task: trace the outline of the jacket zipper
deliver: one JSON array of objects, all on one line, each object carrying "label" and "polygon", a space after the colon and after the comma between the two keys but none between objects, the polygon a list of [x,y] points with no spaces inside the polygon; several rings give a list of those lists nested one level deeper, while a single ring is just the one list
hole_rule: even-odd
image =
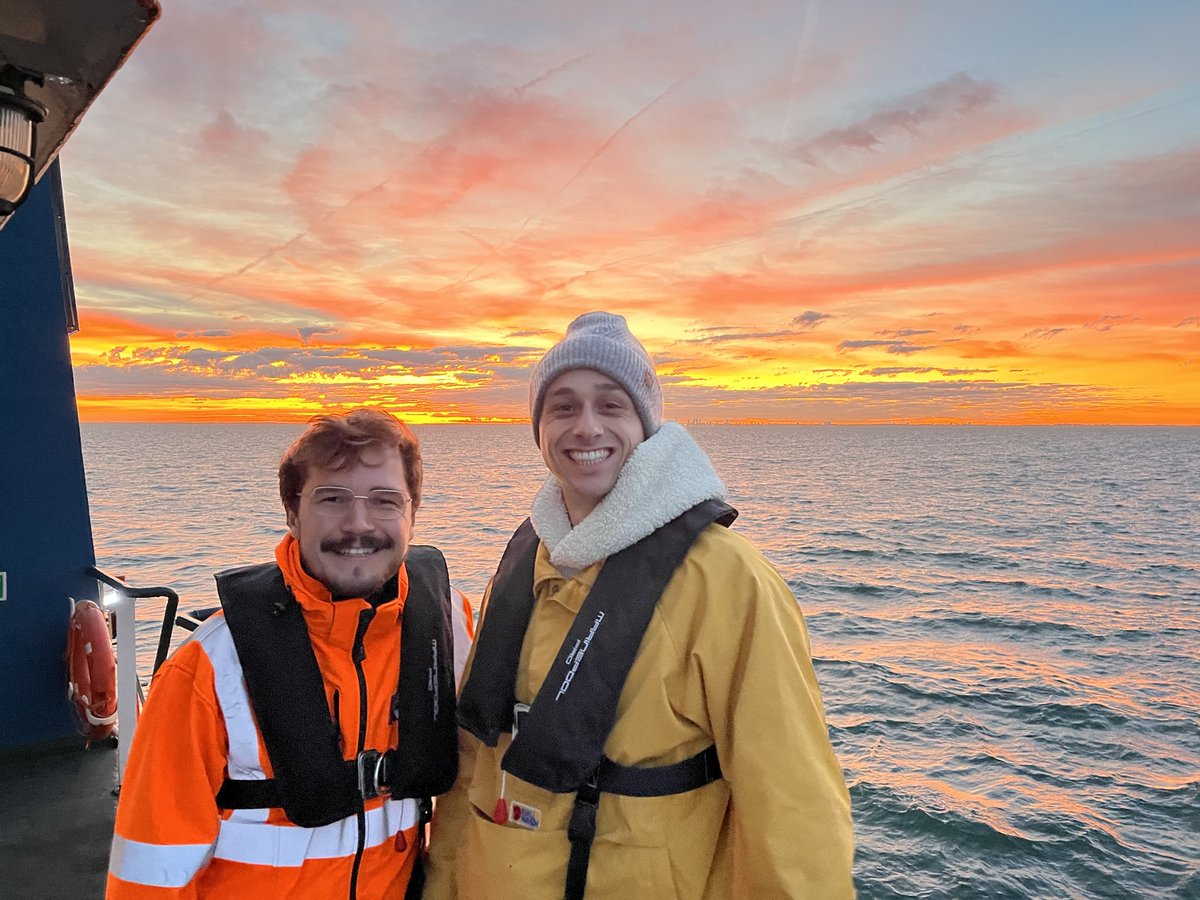
[{"label": "jacket zipper", "polygon": [[[375,608],[369,606],[360,612],[352,653],[359,689],[359,723],[356,756],[364,751],[368,716],[367,687],[363,665],[366,655],[364,644],[365,633],[376,612]],[[366,816],[365,808],[359,811],[357,815],[358,832],[356,852],[352,868],[350,883],[349,900],[357,900],[357,882],[362,858],[365,848]]]},{"label": "jacket zipper", "polygon": [[340,691],[335,689],[333,694],[332,713],[333,722],[337,731],[338,749],[344,756],[345,746],[345,737],[341,728],[340,709]]}]

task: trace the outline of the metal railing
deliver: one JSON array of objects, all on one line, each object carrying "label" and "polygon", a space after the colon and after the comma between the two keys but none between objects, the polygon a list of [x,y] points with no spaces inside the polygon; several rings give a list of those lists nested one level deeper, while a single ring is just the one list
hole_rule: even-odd
[{"label": "metal railing", "polygon": [[101,591],[104,606],[113,614],[117,646],[118,748],[117,775],[118,787],[122,781],[137,722],[141,685],[137,670],[135,603],[136,599],[165,598],[166,605],[152,674],[156,673],[168,654],[180,598],[174,590],[164,587],[134,588],[111,576],[94,566],[89,566],[85,573],[112,591],[111,596],[105,596],[105,591]]}]

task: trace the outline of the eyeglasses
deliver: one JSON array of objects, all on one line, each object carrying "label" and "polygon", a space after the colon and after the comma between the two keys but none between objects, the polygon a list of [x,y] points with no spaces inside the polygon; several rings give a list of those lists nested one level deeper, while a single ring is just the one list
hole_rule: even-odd
[{"label": "eyeglasses", "polygon": [[356,500],[365,500],[367,515],[378,520],[398,519],[403,515],[411,500],[409,496],[399,491],[387,489],[373,489],[365,495],[355,495],[350,487],[316,486],[308,494],[316,514],[331,518],[340,518],[350,513]]}]

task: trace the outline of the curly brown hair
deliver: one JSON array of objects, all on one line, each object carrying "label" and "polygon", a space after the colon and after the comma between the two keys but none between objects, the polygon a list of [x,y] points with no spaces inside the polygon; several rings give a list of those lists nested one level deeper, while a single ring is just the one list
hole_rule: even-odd
[{"label": "curly brown hair", "polygon": [[412,508],[414,515],[421,502],[423,463],[417,438],[406,425],[389,412],[371,408],[356,408],[345,413],[314,416],[305,432],[284,452],[279,469],[279,486],[281,499],[288,513],[297,514],[299,495],[312,467],[339,471],[356,463],[365,449],[376,447],[393,447],[398,450],[404,463],[407,486],[412,499]]}]

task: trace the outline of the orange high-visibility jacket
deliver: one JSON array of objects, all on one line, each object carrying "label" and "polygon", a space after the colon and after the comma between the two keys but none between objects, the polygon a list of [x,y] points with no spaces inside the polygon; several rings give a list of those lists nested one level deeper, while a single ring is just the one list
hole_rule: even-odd
[{"label": "orange high-visibility jacket", "polygon": [[[226,777],[250,779],[274,776],[253,716],[234,645],[223,615],[217,612],[159,669],[138,724],[120,795],[107,886],[108,900],[141,900],[145,898],[256,898],[398,900],[404,896],[414,860],[418,811],[416,800],[381,797],[366,801],[362,829],[357,815],[315,828],[295,827],[280,808],[223,810],[215,798]],[[383,749],[396,745],[398,724],[390,721],[391,701],[396,690],[400,660],[400,623],[408,588],[407,568],[400,567],[398,598],[380,605],[363,635],[362,686],[352,656],[360,612],[369,605],[362,599],[332,601],[328,591],[301,569],[297,544],[289,534],[276,549],[276,559],[303,613],[324,683],[328,705],[339,724],[346,759],[353,759],[359,746],[360,708],[365,709],[363,748]],[[455,640],[457,657],[473,635],[469,601],[455,590]]]}]

